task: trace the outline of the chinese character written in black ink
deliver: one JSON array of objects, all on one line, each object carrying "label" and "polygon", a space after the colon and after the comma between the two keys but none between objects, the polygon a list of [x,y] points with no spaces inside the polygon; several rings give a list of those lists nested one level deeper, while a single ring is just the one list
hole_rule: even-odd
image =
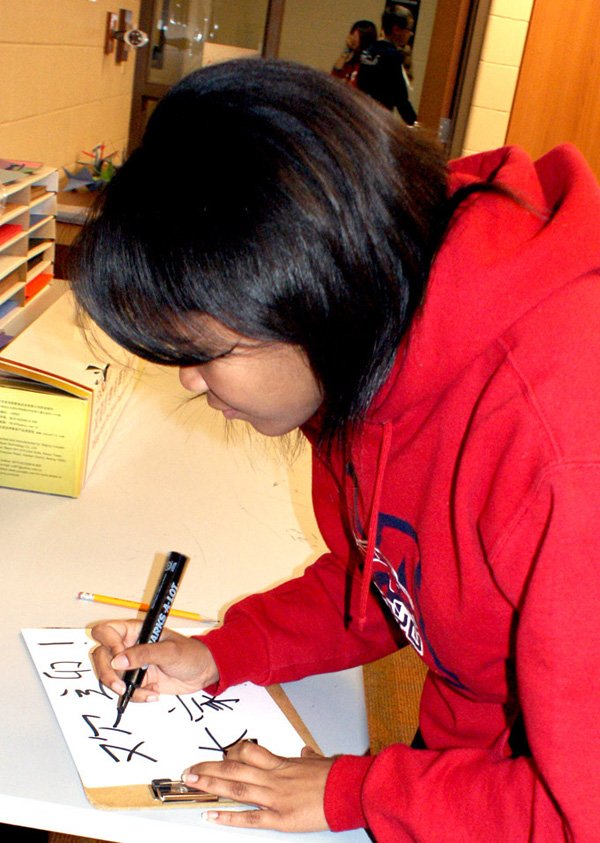
[{"label": "chinese character written in black ink", "polygon": [[49,670],[52,672],[44,671],[43,675],[51,679],[58,679],[63,681],[76,679],[78,680],[82,678],[83,674],[92,672],[90,668],[82,668],[82,661],[56,661],[51,663]]},{"label": "chinese character written in black ink", "polygon": [[222,744],[211,732],[207,727],[204,728],[205,732],[212,742],[213,745],[208,746],[202,745],[198,745],[198,750],[213,751],[223,753],[231,747],[243,739],[247,735],[248,731],[246,728],[235,740]]},{"label": "chinese character written in black ink", "polygon": [[[102,719],[97,715],[81,715],[83,719],[92,732],[88,737],[92,740],[98,741],[99,747],[118,764],[122,759],[115,754],[118,752],[125,753],[125,761],[130,762],[134,756],[143,758],[154,763],[158,760],[138,750],[146,741],[140,741],[132,747],[108,743],[103,743],[103,741],[108,741],[109,737],[101,734],[101,732],[106,732],[119,733],[123,735],[132,735],[130,731],[118,728],[107,726],[100,726],[96,727],[92,721]],[[123,739],[127,744],[130,741]]]},{"label": "chinese character written in black ink", "polygon": [[[185,711],[192,722],[198,722],[203,719],[208,711],[218,712],[227,710],[232,711],[235,704],[239,703],[239,698],[224,699],[204,694],[202,694],[202,701],[198,701],[195,697],[191,697],[189,706],[178,694],[176,697],[177,701]],[[168,710],[168,714],[178,710],[175,705],[174,707]]]},{"label": "chinese character written in black ink", "polygon": [[[98,680],[98,688],[78,688],[72,689],[75,695],[79,698],[86,697],[90,695],[95,694],[105,697],[107,699],[113,699],[112,695],[107,690],[105,686]],[[67,687],[59,696],[65,696],[69,693],[69,689]]]}]

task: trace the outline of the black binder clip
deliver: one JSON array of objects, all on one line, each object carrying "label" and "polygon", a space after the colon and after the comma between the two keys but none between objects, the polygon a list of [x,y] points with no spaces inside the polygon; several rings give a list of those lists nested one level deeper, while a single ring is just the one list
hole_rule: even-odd
[{"label": "black binder clip", "polygon": [[183,781],[177,780],[165,779],[153,779],[150,786],[154,798],[164,803],[214,803],[220,801],[218,796],[213,794],[188,787]]}]

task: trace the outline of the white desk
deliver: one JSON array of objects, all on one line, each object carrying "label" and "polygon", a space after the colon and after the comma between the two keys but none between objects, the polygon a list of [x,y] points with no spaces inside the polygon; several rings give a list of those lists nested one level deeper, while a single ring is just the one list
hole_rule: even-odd
[{"label": "white desk", "polygon": [[[0,822],[128,843],[162,843],[168,834],[181,843],[243,840],[320,841],[365,841],[364,832],[283,835],[278,833],[224,829],[202,822],[200,812],[192,808],[105,811],[90,807],[51,709],[19,634],[22,627],[83,626],[98,619],[132,615],[129,610],[77,601],[79,590],[139,598],[152,570],[156,576],[164,554],[173,548],[192,557],[177,600],[178,608],[196,610],[208,616],[221,616],[226,606],[243,595],[267,587],[301,570],[322,546],[310,505],[308,447],[291,467],[273,442],[242,432],[226,443],[222,419],[200,399],[188,403],[174,371],[149,366],[104,450],[79,500],[0,489],[0,519],[3,584],[1,627],[2,657],[2,711],[0,730]],[[325,753],[363,753],[368,740],[360,671],[348,671],[287,684],[285,689]],[[190,623],[171,619],[172,627]]]}]

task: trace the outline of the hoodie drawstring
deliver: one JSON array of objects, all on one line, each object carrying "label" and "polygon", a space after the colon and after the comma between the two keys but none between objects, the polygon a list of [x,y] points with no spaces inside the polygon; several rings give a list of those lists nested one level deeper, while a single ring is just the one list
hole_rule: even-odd
[{"label": "hoodie drawstring", "polygon": [[366,622],[367,606],[373,571],[377,534],[379,508],[383,489],[383,481],[391,446],[393,426],[391,421],[385,421],[382,426],[382,435],[377,462],[376,476],[367,533],[367,542],[360,595],[358,619],[359,628],[363,629]]}]

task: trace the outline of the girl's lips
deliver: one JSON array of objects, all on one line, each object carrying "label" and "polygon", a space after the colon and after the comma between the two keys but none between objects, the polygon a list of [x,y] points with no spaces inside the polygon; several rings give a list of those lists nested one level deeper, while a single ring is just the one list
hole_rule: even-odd
[{"label": "girl's lips", "polygon": [[231,414],[235,414],[236,410],[230,407],[220,400],[215,398],[210,392],[207,392],[206,397],[207,402],[209,406],[213,409],[223,413],[226,418],[230,418]]},{"label": "girl's lips", "polygon": [[214,397],[209,391],[207,394],[207,404],[213,409],[222,413],[225,419],[231,420],[232,419],[240,419],[244,420],[245,418],[244,414],[234,408],[230,407]]},{"label": "girl's lips", "polygon": [[230,408],[227,408],[222,410],[222,414],[226,419],[230,419],[239,418],[239,416],[238,412],[234,409]]}]

